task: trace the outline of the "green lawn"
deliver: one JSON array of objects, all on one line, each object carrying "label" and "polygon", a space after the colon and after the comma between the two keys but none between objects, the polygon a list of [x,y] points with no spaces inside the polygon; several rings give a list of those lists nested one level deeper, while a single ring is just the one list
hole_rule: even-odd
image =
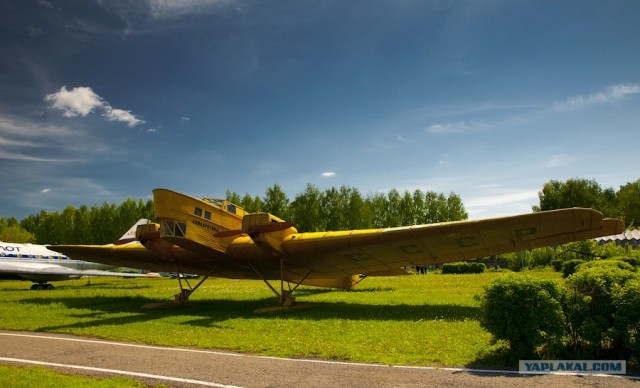
[{"label": "green lawn", "polygon": [[[0,329],[66,333],[149,344],[219,349],[274,356],[305,357],[401,365],[514,367],[500,364],[500,359],[492,356],[501,345],[492,345],[490,335],[480,327],[478,320],[479,310],[473,296],[482,292],[482,286],[507,273],[485,273],[472,275],[444,275],[436,274],[367,278],[352,291],[342,291],[302,287],[296,293],[298,302],[314,304],[310,309],[254,314],[255,309],[276,305],[276,299],[261,281],[209,279],[192,296],[193,304],[187,307],[172,309],[141,309],[143,305],[169,299],[177,292],[177,281],[168,279],[126,279],[92,278],[90,287],[82,280],[55,283],[57,289],[49,291],[29,291],[29,282],[9,281],[0,282]],[[524,274],[538,278],[559,279],[559,274],[549,271],[531,271]]]},{"label": "green lawn", "polygon": [[[57,372],[41,367],[28,367],[4,365],[0,365],[0,386],[4,387],[19,388],[23,387],[28,388],[36,387],[43,388],[75,388],[85,386],[89,386],[93,388],[126,387],[138,388],[148,386],[133,379],[121,377],[109,378],[86,377]],[[156,386],[161,388],[161,385]]]}]

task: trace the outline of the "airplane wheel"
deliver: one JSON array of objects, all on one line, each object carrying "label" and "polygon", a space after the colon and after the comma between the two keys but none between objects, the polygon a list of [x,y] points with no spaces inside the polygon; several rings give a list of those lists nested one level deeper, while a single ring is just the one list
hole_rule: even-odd
[{"label": "airplane wheel", "polygon": [[50,284],[43,284],[43,289],[46,290],[50,290],[54,289],[54,286]]},{"label": "airplane wheel", "polygon": [[41,290],[43,289],[43,285],[41,284],[34,284],[31,286],[31,290]]}]

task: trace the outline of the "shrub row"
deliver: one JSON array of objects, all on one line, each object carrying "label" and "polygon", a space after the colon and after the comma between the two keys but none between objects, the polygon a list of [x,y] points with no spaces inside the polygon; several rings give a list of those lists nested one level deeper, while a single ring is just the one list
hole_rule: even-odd
[{"label": "shrub row", "polygon": [[575,272],[567,277],[564,283],[536,280],[531,278],[511,276],[499,279],[485,287],[485,294],[479,297],[481,308],[481,325],[499,339],[507,341],[514,356],[521,359],[530,357],[603,358],[627,359],[640,357],[640,277],[633,266],[624,260],[598,260],[589,262],[573,264]]},{"label": "shrub row", "polygon": [[486,265],[483,263],[455,262],[457,263],[449,263],[443,264],[442,269],[442,274],[460,274],[477,273],[481,273],[485,271]]}]

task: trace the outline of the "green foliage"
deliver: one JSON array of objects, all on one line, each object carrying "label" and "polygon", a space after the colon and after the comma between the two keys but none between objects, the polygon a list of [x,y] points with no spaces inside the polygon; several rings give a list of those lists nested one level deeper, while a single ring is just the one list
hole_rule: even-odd
[{"label": "green foliage", "polygon": [[[566,267],[566,272],[565,277],[575,272],[575,266],[583,261],[590,261],[610,258],[624,261],[636,267],[640,266],[640,250],[616,245],[613,241],[599,246],[594,240],[586,240],[562,245],[555,249],[556,253],[555,258],[549,262],[556,271],[563,271]],[[532,253],[538,251],[535,248]]]},{"label": "green foliage", "polygon": [[564,317],[561,306],[563,295],[561,287],[555,281],[537,280],[523,276],[508,276],[497,280],[485,287],[485,294],[478,298],[481,308],[481,326],[489,331],[496,339],[508,341],[514,357],[521,358],[534,357],[539,347],[543,345],[557,345],[561,342],[564,331]]},{"label": "green foliage", "polygon": [[539,193],[540,206],[534,210],[551,210],[555,209],[577,207],[594,208],[602,211],[610,206],[606,201],[611,192],[604,189],[594,180],[572,178],[564,182],[553,180],[547,182]]},{"label": "green foliage", "polygon": [[6,365],[0,365],[0,386],[16,388],[23,387],[58,388],[76,388],[82,386],[89,386],[93,388],[134,387],[142,388],[148,386],[141,382],[127,377],[112,377],[108,378],[100,377],[94,377],[74,375],[51,370],[41,367]]},{"label": "green foliage", "polygon": [[615,292],[613,296],[613,302],[615,314],[614,317],[614,329],[619,339],[625,355],[640,355],[640,279],[634,278],[627,281],[624,286]]},{"label": "green foliage", "polygon": [[325,226],[322,221],[321,214],[322,195],[321,191],[315,186],[311,184],[307,184],[305,191],[294,199],[290,206],[291,221],[295,224],[297,229],[301,231],[315,232],[323,230]]},{"label": "green foliage", "polygon": [[553,259],[550,264],[554,270],[554,271],[558,272],[562,271],[562,269],[564,265],[564,261],[560,259]]},{"label": "green foliage", "polygon": [[468,217],[459,195],[452,193],[448,196],[441,194],[416,190],[412,194],[408,191],[401,193],[393,188],[387,194],[376,193],[363,197],[357,189],[348,186],[332,187],[322,191],[312,184],[307,184],[306,188],[290,202],[277,184],[269,188],[264,198],[252,197],[248,194],[243,197],[236,193],[227,191],[227,200],[238,204],[250,212],[259,211],[267,211],[279,217],[292,221],[300,232],[312,232],[330,230],[344,230],[406,226],[418,224],[463,220]]},{"label": "green foliage", "polygon": [[555,180],[548,181],[539,193],[539,205],[533,207],[533,211],[549,210],[576,207],[585,207],[597,209],[607,217],[622,218],[627,226],[637,225],[640,220],[640,180],[622,185],[617,192],[612,188],[603,188],[594,180],[573,178],[563,182]]},{"label": "green foliage", "polygon": [[576,272],[577,267],[587,262],[585,260],[577,259],[573,259],[571,260],[565,261],[562,266],[563,277],[566,278]]},{"label": "green foliage", "polygon": [[578,270],[583,271],[581,270],[586,270],[592,268],[603,267],[616,268],[627,271],[634,272],[636,267],[620,259],[613,258],[611,259],[596,260],[583,263],[579,265]]},{"label": "green foliage", "polygon": [[557,254],[556,257],[561,258],[566,261],[567,260],[572,260],[576,259],[588,261],[598,257],[597,251],[598,249],[598,243],[593,240],[583,240],[561,245],[557,250]]},{"label": "green foliage", "polygon": [[479,298],[482,311],[481,325],[492,333],[495,339],[509,341],[512,358],[532,357],[538,350],[538,355],[575,359],[580,358],[603,359],[611,358],[636,360],[640,353],[640,277],[632,265],[623,260],[626,256],[608,259],[588,261],[573,260],[565,262],[565,266],[571,266],[575,271],[563,285],[556,283],[552,285],[540,283],[524,278],[502,278],[485,287],[485,294]]},{"label": "green foliage", "polygon": [[625,256],[629,255],[637,257],[640,257],[640,250],[635,250],[628,247],[620,246],[613,242],[609,242],[605,244],[599,245],[594,249],[594,253],[598,256],[606,258],[610,258],[618,256]]},{"label": "green foliage", "polygon": [[17,243],[30,243],[35,241],[35,236],[20,226],[18,222],[15,218],[6,218],[2,217],[4,218],[0,218],[0,241],[6,242]]},{"label": "green foliage", "polygon": [[[392,190],[387,194],[377,193],[364,198],[357,189],[346,186],[328,189],[323,192],[309,183],[304,192],[298,194],[292,202],[278,184],[266,189],[264,197],[238,194],[230,191],[226,192],[226,199],[239,205],[249,212],[268,212],[284,219],[291,220],[301,232],[332,230],[342,230],[392,227],[425,223],[463,220],[467,216],[459,196],[452,193],[447,197],[433,192],[424,193],[418,190],[401,194],[396,190]],[[0,239],[13,242],[34,242],[44,244],[103,244],[113,242],[140,218],[153,219],[153,201],[127,199],[119,205],[106,203],[90,208],[84,205],[77,208],[69,206],[59,212],[42,212],[27,217],[22,220],[0,218]]]},{"label": "green foliage", "polygon": [[286,194],[279,185],[275,184],[267,189],[264,198],[264,211],[285,219],[289,218],[289,200]]},{"label": "green foliage", "polygon": [[37,243],[42,244],[103,244],[112,242],[117,239],[136,222],[141,218],[153,219],[153,202],[149,200],[145,202],[140,200],[127,199],[119,205],[105,203],[101,206],[94,206],[90,208],[83,206],[79,208],[69,206],[61,212],[48,212],[42,211],[38,214],[27,217],[20,222],[21,227],[33,234]]},{"label": "green foliage", "polygon": [[464,262],[458,262],[454,263],[447,263],[443,264],[442,269],[442,274],[462,274],[481,273],[485,271],[486,267],[485,263],[481,263],[475,262],[476,263]]},{"label": "green foliage", "polygon": [[620,187],[620,189],[617,194],[619,209],[618,215],[622,217],[626,225],[631,226],[640,226],[640,178],[639,180],[632,182]]},{"label": "green foliage", "polygon": [[575,349],[580,349],[599,356],[606,356],[626,349],[628,336],[616,326],[616,317],[620,313],[616,308],[616,304],[621,305],[618,295],[625,294],[624,289],[628,281],[639,278],[635,272],[619,268],[616,264],[607,263],[580,269],[568,278],[568,295],[565,301],[564,309],[567,315],[568,331],[571,346]]},{"label": "green foliage", "polygon": [[[284,357],[299,357],[406,365],[459,366],[474,364],[482,352],[492,349],[491,335],[480,327],[478,306],[473,297],[488,283],[505,274],[497,273],[483,273],[475,275],[446,276],[432,275],[385,277],[367,277],[351,291],[331,290],[301,286],[296,292],[298,302],[314,304],[314,308],[257,315],[252,312],[256,309],[276,305],[276,299],[262,281],[212,278],[204,282],[190,298],[194,303],[185,309],[141,309],[144,304],[164,301],[177,290],[177,283],[170,279],[139,279],[93,278],[89,287],[85,279],[58,282],[55,289],[44,293],[28,291],[28,282],[2,281],[0,296],[0,329],[45,332],[61,332],[138,343],[209,349],[224,349],[245,353]],[[558,278],[556,273],[539,271],[531,276],[546,278]]]},{"label": "green foliage", "polygon": [[506,259],[507,263],[507,269],[517,272],[523,270],[526,265],[526,260],[527,252],[511,252],[513,253],[508,253],[498,256],[503,259]]},{"label": "green foliage", "polygon": [[555,258],[556,254],[554,248],[550,247],[544,247],[540,248],[534,249],[529,252],[527,263],[527,268],[540,268],[550,266]]},{"label": "green foliage", "polygon": [[640,257],[634,256],[621,256],[619,257],[612,257],[612,259],[617,259],[629,264],[636,269],[640,267]]}]

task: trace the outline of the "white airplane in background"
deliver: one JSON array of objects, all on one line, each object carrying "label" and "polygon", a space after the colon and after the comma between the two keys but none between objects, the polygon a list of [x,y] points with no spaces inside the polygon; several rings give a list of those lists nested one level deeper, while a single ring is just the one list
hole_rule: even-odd
[{"label": "white airplane in background", "polygon": [[[153,275],[130,273],[122,273],[107,271],[116,267],[115,266],[71,259],[66,255],[50,250],[46,245],[10,243],[0,242],[0,279],[9,280],[29,280],[34,282],[30,290],[47,290],[55,288],[48,281],[56,281],[78,279],[84,276],[140,277],[154,277]],[[135,235],[136,227],[140,224],[145,224],[149,221],[141,219],[118,240],[125,242]]]}]

